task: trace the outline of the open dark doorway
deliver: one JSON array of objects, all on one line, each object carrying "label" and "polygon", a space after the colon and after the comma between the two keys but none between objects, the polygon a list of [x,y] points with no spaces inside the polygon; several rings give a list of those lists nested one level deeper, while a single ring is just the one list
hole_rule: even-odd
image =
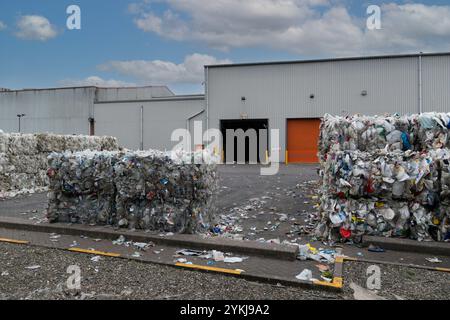
[{"label": "open dark doorway", "polygon": [[[241,129],[245,132],[248,132],[249,128],[255,130],[256,134],[257,143],[256,158],[258,163],[265,162],[265,154],[269,144],[268,133],[268,119],[246,119],[244,120],[221,120],[221,130],[223,137],[224,160],[227,162],[227,130],[231,129],[235,131]],[[246,136],[245,141],[245,162],[249,163],[251,158],[250,155],[250,138]],[[238,148],[238,139],[236,136],[234,139],[234,162],[238,163],[238,156],[237,152]],[[266,130],[265,132],[259,130]]]}]

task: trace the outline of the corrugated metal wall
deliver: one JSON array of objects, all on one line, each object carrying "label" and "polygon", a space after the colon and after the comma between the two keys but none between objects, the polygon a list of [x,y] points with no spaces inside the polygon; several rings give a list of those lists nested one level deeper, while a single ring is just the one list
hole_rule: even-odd
[{"label": "corrugated metal wall", "polygon": [[[107,103],[95,104],[95,131],[96,135],[112,135],[117,137],[121,145],[130,149],[139,149],[141,138],[141,106],[144,106],[144,149],[171,150],[177,143],[171,141],[172,132],[177,129],[187,129],[188,126],[187,119],[204,109],[204,97],[197,99],[172,99],[141,102],[113,103]],[[199,121],[203,121],[203,128],[207,127],[206,126],[203,115],[197,116],[194,120]],[[191,122],[188,127],[192,127]]]},{"label": "corrugated metal wall", "polygon": [[434,57],[426,57],[422,59],[423,71],[423,111],[426,112],[433,111],[446,112],[450,112],[450,56],[438,56]]},{"label": "corrugated metal wall", "polygon": [[[269,119],[270,129],[280,129],[281,158],[283,162],[286,143],[286,120],[292,118],[320,118],[326,113],[341,115],[361,113],[370,115],[388,113],[419,113],[419,77],[417,57],[397,57],[399,58],[335,61],[246,66],[213,67],[207,69],[208,75],[207,97],[209,106],[209,128],[220,128],[220,119],[239,119],[243,113],[250,119]],[[450,86],[449,77],[450,55],[439,57],[423,57],[423,84],[424,110],[450,111],[447,106],[450,101]],[[361,91],[367,91],[367,95],[363,96]],[[314,99],[309,98],[314,94]]]},{"label": "corrugated metal wall", "polygon": [[148,100],[153,98],[162,97],[169,97],[175,95],[165,86],[148,86],[150,87],[127,88],[97,88],[96,93],[95,102],[119,101],[142,100]]},{"label": "corrugated metal wall", "polygon": [[18,121],[17,114],[27,114],[21,121],[22,132],[28,133],[49,132],[61,134],[89,134],[89,118],[93,109],[93,104],[95,92],[95,88],[91,87],[87,88],[48,89],[46,90],[33,90],[2,92],[0,94],[0,128],[6,132],[18,132]]}]

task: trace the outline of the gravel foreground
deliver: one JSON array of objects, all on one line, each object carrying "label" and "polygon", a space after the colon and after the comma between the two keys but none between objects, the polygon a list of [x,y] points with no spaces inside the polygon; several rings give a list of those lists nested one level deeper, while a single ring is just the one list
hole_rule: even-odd
[{"label": "gravel foreground", "polygon": [[[367,265],[359,263],[345,263],[345,290],[341,293],[280,286],[256,283],[221,275],[182,270],[169,267],[111,258],[101,257],[99,261],[92,261],[93,256],[45,248],[22,246],[0,243],[0,300],[17,299],[48,300],[99,299],[146,299],[150,300],[183,299],[195,300],[224,299],[245,300],[249,299],[262,300],[294,300],[353,299],[353,291],[348,285],[351,281],[365,287]],[[387,266],[382,266],[382,289],[378,294],[389,299],[450,299],[450,274]],[[70,265],[78,265],[81,271],[81,290],[68,290],[66,283],[70,275],[66,271]]]}]

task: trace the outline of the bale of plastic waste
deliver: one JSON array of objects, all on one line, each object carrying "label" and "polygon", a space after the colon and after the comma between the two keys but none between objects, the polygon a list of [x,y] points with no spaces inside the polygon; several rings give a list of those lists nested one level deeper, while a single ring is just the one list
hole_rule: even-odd
[{"label": "bale of plastic waste", "polygon": [[446,148],[450,147],[449,135],[450,123],[450,113],[424,113],[424,114],[412,116],[416,118],[418,122],[418,140],[420,144],[420,150],[428,150]]},{"label": "bale of plastic waste", "polygon": [[323,193],[330,195],[355,198],[368,197],[375,197],[383,199],[412,200],[426,204],[433,198],[439,197],[439,186],[440,186],[438,165],[431,153],[409,151],[405,152],[399,150],[388,152],[382,150],[377,153],[373,153],[357,151],[341,151],[328,153],[327,159],[322,164]]},{"label": "bale of plastic waste", "polygon": [[331,151],[344,151],[353,150],[366,151],[370,152],[382,149],[387,149],[388,151],[399,150],[405,151],[409,150],[422,151],[450,147],[450,138],[449,134],[450,126],[450,113],[425,113],[420,115],[416,115],[400,116],[396,115],[378,116],[369,116],[357,115],[345,117],[325,115],[321,125],[319,148],[320,159],[324,159],[327,153]]},{"label": "bale of plastic waste", "polygon": [[450,195],[450,135],[450,113],[426,113],[418,115],[398,116],[399,115],[371,116],[356,115],[345,117],[326,115],[321,125],[319,148],[320,170],[322,182],[320,210],[322,221],[316,230],[317,235],[331,240],[348,239],[356,235],[371,234],[386,236],[402,236],[422,241],[427,240],[445,241],[449,239]]},{"label": "bale of plastic waste", "polygon": [[111,137],[97,137],[77,135],[69,135],[71,136],[48,134],[40,134],[0,133],[0,197],[7,197],[16,195],[22,193],[44,191],[48,185],[47,170],[47,157],[49,153],[56,152],[90,150],[118,150],[119,146],[116,139]]},{"label": "bale of plastic waste", "polygon": [[110,224],[113,215],[115,191],[114,178],[114,163],[119,160],[118,152],[100,151],[84,151],[75,153],[70,152],[60,153],[53,153],[49,155],[48,162],[49,168],[47,172],[49,179],[48,205],[47,216],[52,223],[53,221],[89,224]]},{"label": "bale of plastic waste", "polygon": [[432,209],[415,202],[391,201],[386,201],[374,199],[341,199],[323,196],[321,200],[320,212],[322,219],[320,224],[316,229],[316,235],[322,238],[334,241],[345,239],[352,239],[356,236],[364,235],[364,234],[388,237],[408,237],[415,240],[424,241],[434,240],[443,241],[446,233],[446,228],[448,221],[448,212],[442,211],[442,207],[437,207]]},{"label": "bale of plastic waste", "polygon": [[184,155],[177,157],[172,154],[155,151],[146,151],[144,152],[127,152],[115,166],[115,177],[117,192],[117,198],[116,202],[117,212],[115,223],[120,227],[124,227],[180,233],[194,233],[208,228],[214,223],[214,214],[213,197],[217,187],[217,171],[214,163],[203,163],[195,164],[193,157]]},{"label": "bale of plastic waste", "polygon": [[211,228],[215,221],[214,197],[217,186],[217,171],[215,162],[195,161],[199,154],[186,154],[166,153],[150,150],[151,151],[96,152],[54,153],[49,156],[49,166],[48,175],[50,179],[48,213],[49,220],[53,222],[66,222],[103,225],[107,224],[125,228],[184,233],[194,233]]}]

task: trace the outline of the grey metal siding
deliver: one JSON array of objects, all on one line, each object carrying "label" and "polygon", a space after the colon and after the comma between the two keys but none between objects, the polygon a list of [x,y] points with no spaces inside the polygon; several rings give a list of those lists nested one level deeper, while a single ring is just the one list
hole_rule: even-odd
[{"label": "grey metal siding", "polygon": [[423,107],[424,112],[436,111],[443,112],[450,112],[450,56],[438,56],[434,57],[424,57],[422,62],[423,68]]},{"label": "grey metal siding", "polygon": [[53,89],[45,90],[33,90],[2,92],[0,94],[0,129],[9,132],[14,132],[18,131],[18,123],[17,114],[26,114],[21,123],[22,132],[29,133],[49,132],[60,134],[89,134],[89,124],[88,120],[91,114],[95,92],[95,88],[84,87],[84,88]]},{"label": "grey metal siding", "polygon": [[[208,95],[210,128],[218,128],[220,119],[239,119],[243,113],[249,118],[269,118],[270,129],[280,129],[281,158],[284,160],[286,129],[286,118],[320,118],[326,113],[341,115],[360,113],[371,115],[396,112],[400,114],[415,113],[419,112],[418,91],[418,57],[403,57],[401,58],[358,60],[330,61],[295,64],[239,66],[216,68],[208,68]],[[367,91],[367,96],[362,95],[362,90]],[[245,97],[246,101],[241,101],[241,97]],[[314,100],[309,97],[314,94]]]},{"label": "grey metal siding", "polygon": [[158,97],[169,97],[175,95],[165,86],[156,86],[152,87],[125,88],[97,88],[96,95],[96,102],[120,101],[139,100],[147,100]]},{"label": "grey metal siding", "polygon": [[[187,119],[204,109],[204,99],[190,100],[147,101],[140,103],[135,102],[117,103],[107,103],[95,104],[95,109],[96,121],[95,126],[97,135],[112,135],[117,137],[121,145],[130,149],[140,149],[141,106],[144,106],[144,149],[170,150],[178,143],[171,141],[172,132],[177,129],[188,129]],[[205,123],[203,115],[195,118],[196,121],[203,121],[205,129]]]}]

